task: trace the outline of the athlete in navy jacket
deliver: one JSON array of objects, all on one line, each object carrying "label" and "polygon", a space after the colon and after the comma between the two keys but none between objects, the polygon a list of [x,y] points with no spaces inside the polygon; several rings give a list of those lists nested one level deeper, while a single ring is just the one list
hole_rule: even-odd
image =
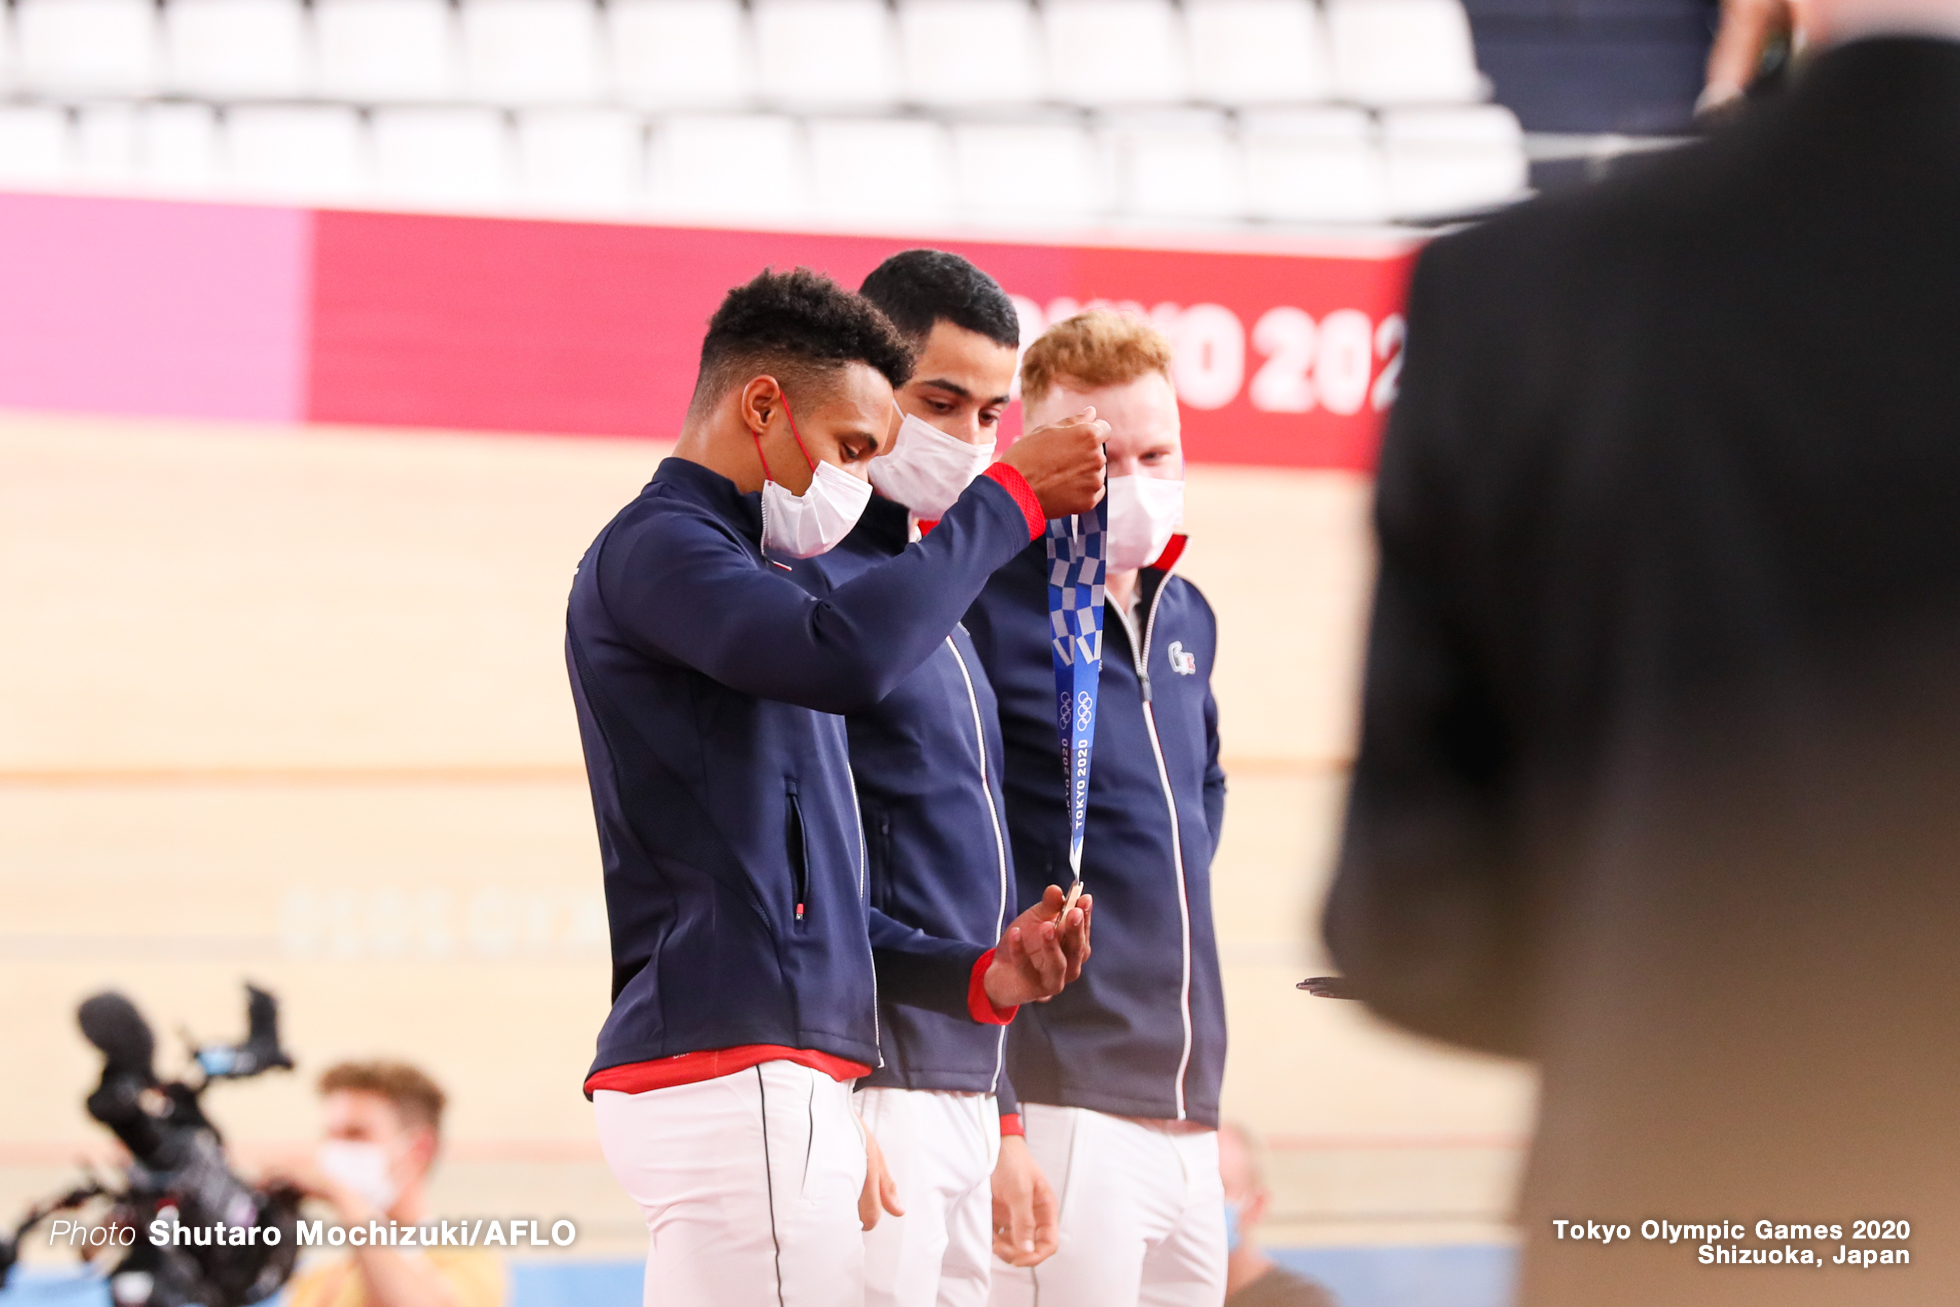
[{"label": "athlete in navy jacket", "polygon": [[[998,938],[1016,902],[1001,785],[1003,753],[994,694],[964,629],[956,629],[882,701],[847,717],[850,752],[868,847],[883,1064],[859,1083],[859,1110],[878,1138],[907,1212],[867,1235],[867,1307],[981,1307],[988,1298],[993,1251],[1014,1263],[1034,1264],[1053,1251],[1057,1235],[1054,1195],[1027,1153],[1009,1081],[1003,1073],[1005,1031],[945,1010],[899,975],[879,941],[879,918],[981,951]],[[991,463],[1018,356],[1019,324],[1013,304],[992,278],[956,254],[918,248],[895,255],[867,277],[860,293],[883,310],[920,351],[913,377],[896,393],[904,422],[895,447],[870,465],[875,495],[857,527],[837,549],[798,566],[799,576],[820,596],[896,558]]]},{"label": "athlete in navy jacket", "polygon": [[[856,1227],[869,1168],[847,1088],[879,1060],[862,838],[839,713],[872,706],[940,645],[989,573],[1023,547],[1048,512],[1093,502],[1099,492],[1101,432],[1085,423],[1054,430],[962,495],[928,543],[818,600],[796,584],[773,554],[818,552],[846,534],[867,496],[863,468],[892,435],[892,386],[909,375],[910,350],[876,309],[815,274],[764,275],[731,293],[709,326],[697,389],[675,455],[600,534],[581,563],[569,601],[567,651],[604,860],[614,965],[613,1000],[589,1080],[608,1162],[648,1217],[650,1278],[666,1304],[840,1304],[862,1301],[862,1243]],[[977,1019],[1059,987],[1070,929],[1086,935],[1086,918],[1056,923],[1058,902],[1020,917],[991,957],[914,932],[880,941],[926,1000]]]},{"label": "athlete in navy jacket", "polygon": [[[1226,1256],[1215,1131],[1225,1050],[1223,1000],[1212,921],[1209,868],[1223,819],[1225,787],[1210,678],[1217,644],[1214,617],[1201,593],[1170,570],[1183,541],[1171,535],[1182,509],[1182,462],[1168,343],[1141,318],[1091,312],[1056,325],[1028,349],[1021,374],[1028,422],[1091,404],[1109,423],[1109,567],[1102,666],[1083,855],[1083,883],[1097,895],[1095,964],[1054,1000],[1024,1010],[1009,1033],[1008,1058],[1032,1154],[1064,1195],[1060,1252],[1033,1270],[1004,1270],[996,1276],[995,1304],[1068,1303],[1072,1307],[1134,1307],[1138,1301],[1215,1307],[1223,1296]],[[1049,881],[1070,876],[1066,784],[1056,723],[1044,546],[1038,541],[995,575],[965,621],[999,699],[1006,754],[1006,798],[1022,902]]]}]

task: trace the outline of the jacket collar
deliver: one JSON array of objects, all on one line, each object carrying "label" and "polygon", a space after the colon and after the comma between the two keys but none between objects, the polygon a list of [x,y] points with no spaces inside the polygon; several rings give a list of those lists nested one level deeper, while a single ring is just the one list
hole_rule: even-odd
[{"label": "jacket collar", "polygon": [[1181,533],[1173,534],[1157,558],[1147,565],[1145,570],[1157,571],[1168,574],[1175,566],[1182,554],[1188,542],[1188,535]]},{"label": "jacket collar", "polygon": [[911,511],[900,503],[874,491],[847,541],[882,555],[895,555],[903,551],[911,539]]},{"label": "jacket collar", "polygon": [[1168,580],[1188,541],[1188,535],[1180,533],[1173,535],[1157,558],[1140,570],[1138,581],[1138,610],[1143,613],[1149,613],[1159,592]]},{"label": "jacket collar", "polygon": [[760,492],[741,493],[731,480],[698,463],[671,454],[658,465],[649,487],[660,487],[677,497],[704,507],[760,547],[762,529]]}]

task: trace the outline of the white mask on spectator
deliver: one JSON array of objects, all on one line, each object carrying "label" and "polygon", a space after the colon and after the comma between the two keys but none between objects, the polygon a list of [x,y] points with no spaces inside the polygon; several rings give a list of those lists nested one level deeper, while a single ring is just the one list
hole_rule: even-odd
[{"label": "white mask on spectator", "polygon": [[379,1212],[386,1212],[396,1200],[399,1190],[390,1175],[390,1160],[387,1149],[380,1144],[336,1139],[322,1142],[318,1148],[317,1161],[320,1168],[329,1178],[361,1198]]},{"label": "white mask on spectator", "polygon": [[1108,515],[1108,568],[1113,571],[1131,571],[1149,564],[1160,556],[1183,517],[1184,481],[1147,476],[1133,475],[1110,478],[1107,483]]},{"label": "white mask on spectator", "polygon": [[990,465],[997,444],[992,440],[974,445],[946,433],[915,415],[905,414],[893,451],[870,462],[870,483],[885,496],[905,506],[921,518],[938,519],[946,513],[968,485]]},{"label": "white mask on spectator", "polygon": [[761,491],[764,552],[802,559],[826,553],[840,542],[853,530],[872,494],[871,484],[830,463],[813,460],[802,442],[785,397],[784,406],[793,437],[812,469],[812,480],[802,495],[794,495],[772,478],[756,437],[758,455],[762,462],[765,481]]}]

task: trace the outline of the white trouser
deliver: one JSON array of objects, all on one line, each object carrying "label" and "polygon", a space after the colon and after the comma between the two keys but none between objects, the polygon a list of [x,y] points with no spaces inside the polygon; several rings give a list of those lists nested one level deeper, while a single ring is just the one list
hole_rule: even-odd
[{"label": "white trouser", "polygon": [[1060,1248],[1036,1268],[994,1267],[993,1307],[1219,1307],[1225,1295],[1227,1252],[1216,1132],[1208,1130],[1180,1131],[1095,1111],[1024,1102],[1021,1109],[1029,1150],[1060,1198]]},{"label": "white trouser", "polygon": [[792,1062],[775,1061],[716,1079],[635,1094],[599,1090],[593,1095],[599,1140],[610,1169],[644,1214],[650,1235],[644,1297],[645,1307],[863,1307],[863,1241],[856,1205],[867,1168],[863,1138],[852,1109],[850,1086]]},{"label": "white trouser", "polygon": [[857,1093],[860,1116],[879,1143],[897,1187],[903,1218],[886,1214],[865,1237],[866,1307],[984,1307],[988,1299],[991,1256],[991,1174],[1000,1149],[997,1099],[987,1094],[874,1087]]}]

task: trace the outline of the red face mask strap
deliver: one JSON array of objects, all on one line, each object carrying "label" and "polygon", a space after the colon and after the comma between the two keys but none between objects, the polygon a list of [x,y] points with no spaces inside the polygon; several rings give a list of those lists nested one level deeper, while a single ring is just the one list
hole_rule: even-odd
[{"label": "red face mask strap", "polygon": [[752,431],[752,435],[766,481],[773,481],[774,479],[769,469],[766,458],[762,451],[760,443],[759,434]]},{"label": "red face mask strap", "polygon": [[817,462],[809,454],[807,448],[802,441],[793,416],[786,394],[782,398],[786,417],[789,423],[793,437],[810,466],[813,473],[817,470]]}]

